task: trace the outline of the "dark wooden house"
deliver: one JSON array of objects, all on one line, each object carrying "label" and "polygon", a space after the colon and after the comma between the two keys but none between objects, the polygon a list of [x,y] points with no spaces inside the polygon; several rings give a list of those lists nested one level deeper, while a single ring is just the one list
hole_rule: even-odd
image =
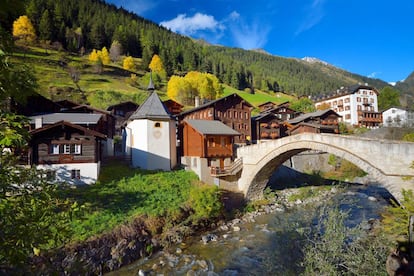
[{"label": "dark wooden house", "polygon": [[242,98],[237,94],[232,94],[227,96],[204,104],[187,111],[183,112],[178,115],[179,121],[195,119],[200,120],[216,120],[221,122],[241,134],[235,137],[234,143],[241,144],[245,144],[251,142],[251,111],[253,106]]},{"label": "dark wooden house", "polygon": [[273,108],[277,106],[276,104],[270,101],[268,101],[266,102],[261,104],[256,107],[258,108],[260,112],[263,112]]},{"label": "dark wooden house", "polygon": [[65,121],[60,121],[55,123],[37,128],[29,131],[31,138],[29,142],[29,164],[34,165],[51,173],[57,181],[62,181],[75,184],[91,184],[97,181],[99,173],[102,156],[102,142],[107,138],[102,133]]},{"label": "dark wooden house", "polygon": [[169,99],[165,101],[163,101],[164,106],[168,109],[168,110],[171,115],[177,115],[181,113],[183,109],[184,106],[177,102],[173,100]]},{"label": "dark wooden house", "polygon": [[133,102],[129,101],[125,102],[109,106],[107,109],[108,112],[115,117],[115,135],[121,136],[122,134],[122,129],[125,125],[130,116],[138,109],[139,105]]},{"label": "dark wooden house", "polygon": [[286,122],[288,128],[287,133],[290,135],[307,132],[318,133],[339,133],[339,127],[338,123],[341,116],[334,111],[330,109],[320,110],[315,112],[303,114],[293,119]]},{"label": "dark wooden house", "polygon": [[266,112],[253,117],[252,118],[252,136],[253,142],[260,140],[277,139],[286,136],[286,127],[282,120],[275,114],[270,112]]}]

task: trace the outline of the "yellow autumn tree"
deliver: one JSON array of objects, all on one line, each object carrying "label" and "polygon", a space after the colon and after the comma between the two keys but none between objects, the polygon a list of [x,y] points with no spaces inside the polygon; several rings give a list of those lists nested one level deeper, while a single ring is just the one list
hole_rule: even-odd
[{"label": "yellow autumn tree", "polygon": [[149,65],[149,70],[150,68],[152,72],[156,73],[162,77],[165,78],[166,76],[166,72],[163,65],[161,58],[157,55],[155,55],[157,54],[153,55],[152,59]]},{"label": "yellow autumn tree", "polygon": [[24,42],[28,44],[35,41],[36,39],[36,35],[35,30],[30,20],[26,15],[22,15],[17,19],[13,22],[13,36],[19,40]]},{"label": "yellow autumn tree", "polygon": [[111,60],[110,57],[109,52],[106,47],[103,47],[101,51],[97,53],[100,54],[100,57],[103,65],[107,65],[110,64]]},{"label": "yellow autumn tree", "polygon": [[126,56],[128,57],[124,58],[123,63],[123,67],[125,70],[134,71],[135,69],[135,64],[134,59],[130,56]]},{"label": "yellow autumn tree", "polygon": [[176,101],[185,105],[187,105],[192,104],[193,100],[193,98],[192,89],[190,83],[183,77],[176,76],[172,76],[168,82],[167,87],[167,93],[168,97]]},{"label": "yellow autumn tree", "polygon": [[100,58],[99,57],[98,51],[95,49],[94,48],[88,57],[88,60],[92,63],[94,63],[98,62]]}]

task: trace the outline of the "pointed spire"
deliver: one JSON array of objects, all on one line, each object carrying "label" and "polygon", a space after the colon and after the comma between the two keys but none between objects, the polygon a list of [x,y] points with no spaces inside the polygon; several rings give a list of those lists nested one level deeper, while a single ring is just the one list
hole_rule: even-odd
[{"label": "pointed spire", "polygon": [[155,88],[152,77],[152,69],[150,72],[150,80],[147,90],[150,91],[154,91],[155,89]]}]

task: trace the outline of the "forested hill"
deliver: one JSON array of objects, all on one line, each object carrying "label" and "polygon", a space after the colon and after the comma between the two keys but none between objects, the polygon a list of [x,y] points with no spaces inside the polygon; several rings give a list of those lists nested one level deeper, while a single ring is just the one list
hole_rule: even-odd
[{"label": "forested hill", "polygon": [[109,49],[113,41],[117,41],[122,45],[123,53],[129,55],[142,58],[142,69],[146,70],[153,54],[159,54],[169,77],[173,74],[181,74],[193,70],[213,73],[223,82],[241,90],[247,89],[251,90],[258,89],[266,91],[282,91],[299,96],[324,93],[337,89],[338,87],[358,83],[368,83],[379,89],[388,84],[380,80],[373,79],[350,73],[332,66],[315,63],[309,63],[296,59],[280,57],[254,51],[250,51],[234,48],[215,46],[197,42],[187,37],[176,34],[154,23],[132,13],[99,0],[61,0],[57,1],[43,0],[29,0],[24,12],[30,19],[35,27],[39,40],[61,46],[66,50],[76,53],[84,52],[88,53],[92,48],[99,49],[105,46]]}]

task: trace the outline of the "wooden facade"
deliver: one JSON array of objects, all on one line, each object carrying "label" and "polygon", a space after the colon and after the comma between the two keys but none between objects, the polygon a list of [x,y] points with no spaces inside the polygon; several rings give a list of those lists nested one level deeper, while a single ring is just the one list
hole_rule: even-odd
[{"label": "wooden facade", "polygon": [[290,135],[306,132],[319,133],[339,133],[339,127],[338,123],[341,116],[334,111],[330,109],[326,110],[318,111],[311,113],[307,113],[300,116],[292,120],[287,121],[288,129],[287,133]]},{"label": "wooden facade", "polygon": [[261,140],[266,139],[277,139],[285,136],[286,128],[282,120],[278,118],[278,116],[272,113],[268,112],[269,113],[259,115],[253,118],[252,117],[253,134],[252,132],[253,141]]},{"label": "wooden facade", "polygon": [[30,164],[41,165],[77,163],[98,163],[101,159],[101,142],[106,138],[103,134],[86,128],[63,121],[50,125],[44,127],[30,131],[31,139],[29,143],[30,148],[29,159]]},{"label": "wooden facade", "polygon": [[181,113],[182,111],[184,106],[177,102],[173,100],[169,99],[165,101],[163,101],[163,103],[168,110],[171,115],[177,115]]},{"label": "wooden facade", "polygon": [[256,107],[258,107],[260,112],[263,112],[273,108],[276,107],[276,104],[272,102],[268,101],[266,102],[261,104]]},{"label": "wooden facade", "polygon": [[178,116],[181,121],[188,119],[209,120],[218,120],[241,134],[240,136],[234,138],[234,143],[245,144],[251,141],[252,130],[251,127],[251,111],[253,106],[238,95],[236,94],[231,94],[231,95],[209,102],[193,109],[182,113]]},{"label": "wooden facade", "polygon": [[184,145],[183,146],[183,156],[194,156],[204,158],[225,158],[233,156],[233,137],[236,135],[216,134],[218,135],[207,134],[201,133],[193,127],[192,128],[191,124],[185,121],[184,123],[183,132]]}]

